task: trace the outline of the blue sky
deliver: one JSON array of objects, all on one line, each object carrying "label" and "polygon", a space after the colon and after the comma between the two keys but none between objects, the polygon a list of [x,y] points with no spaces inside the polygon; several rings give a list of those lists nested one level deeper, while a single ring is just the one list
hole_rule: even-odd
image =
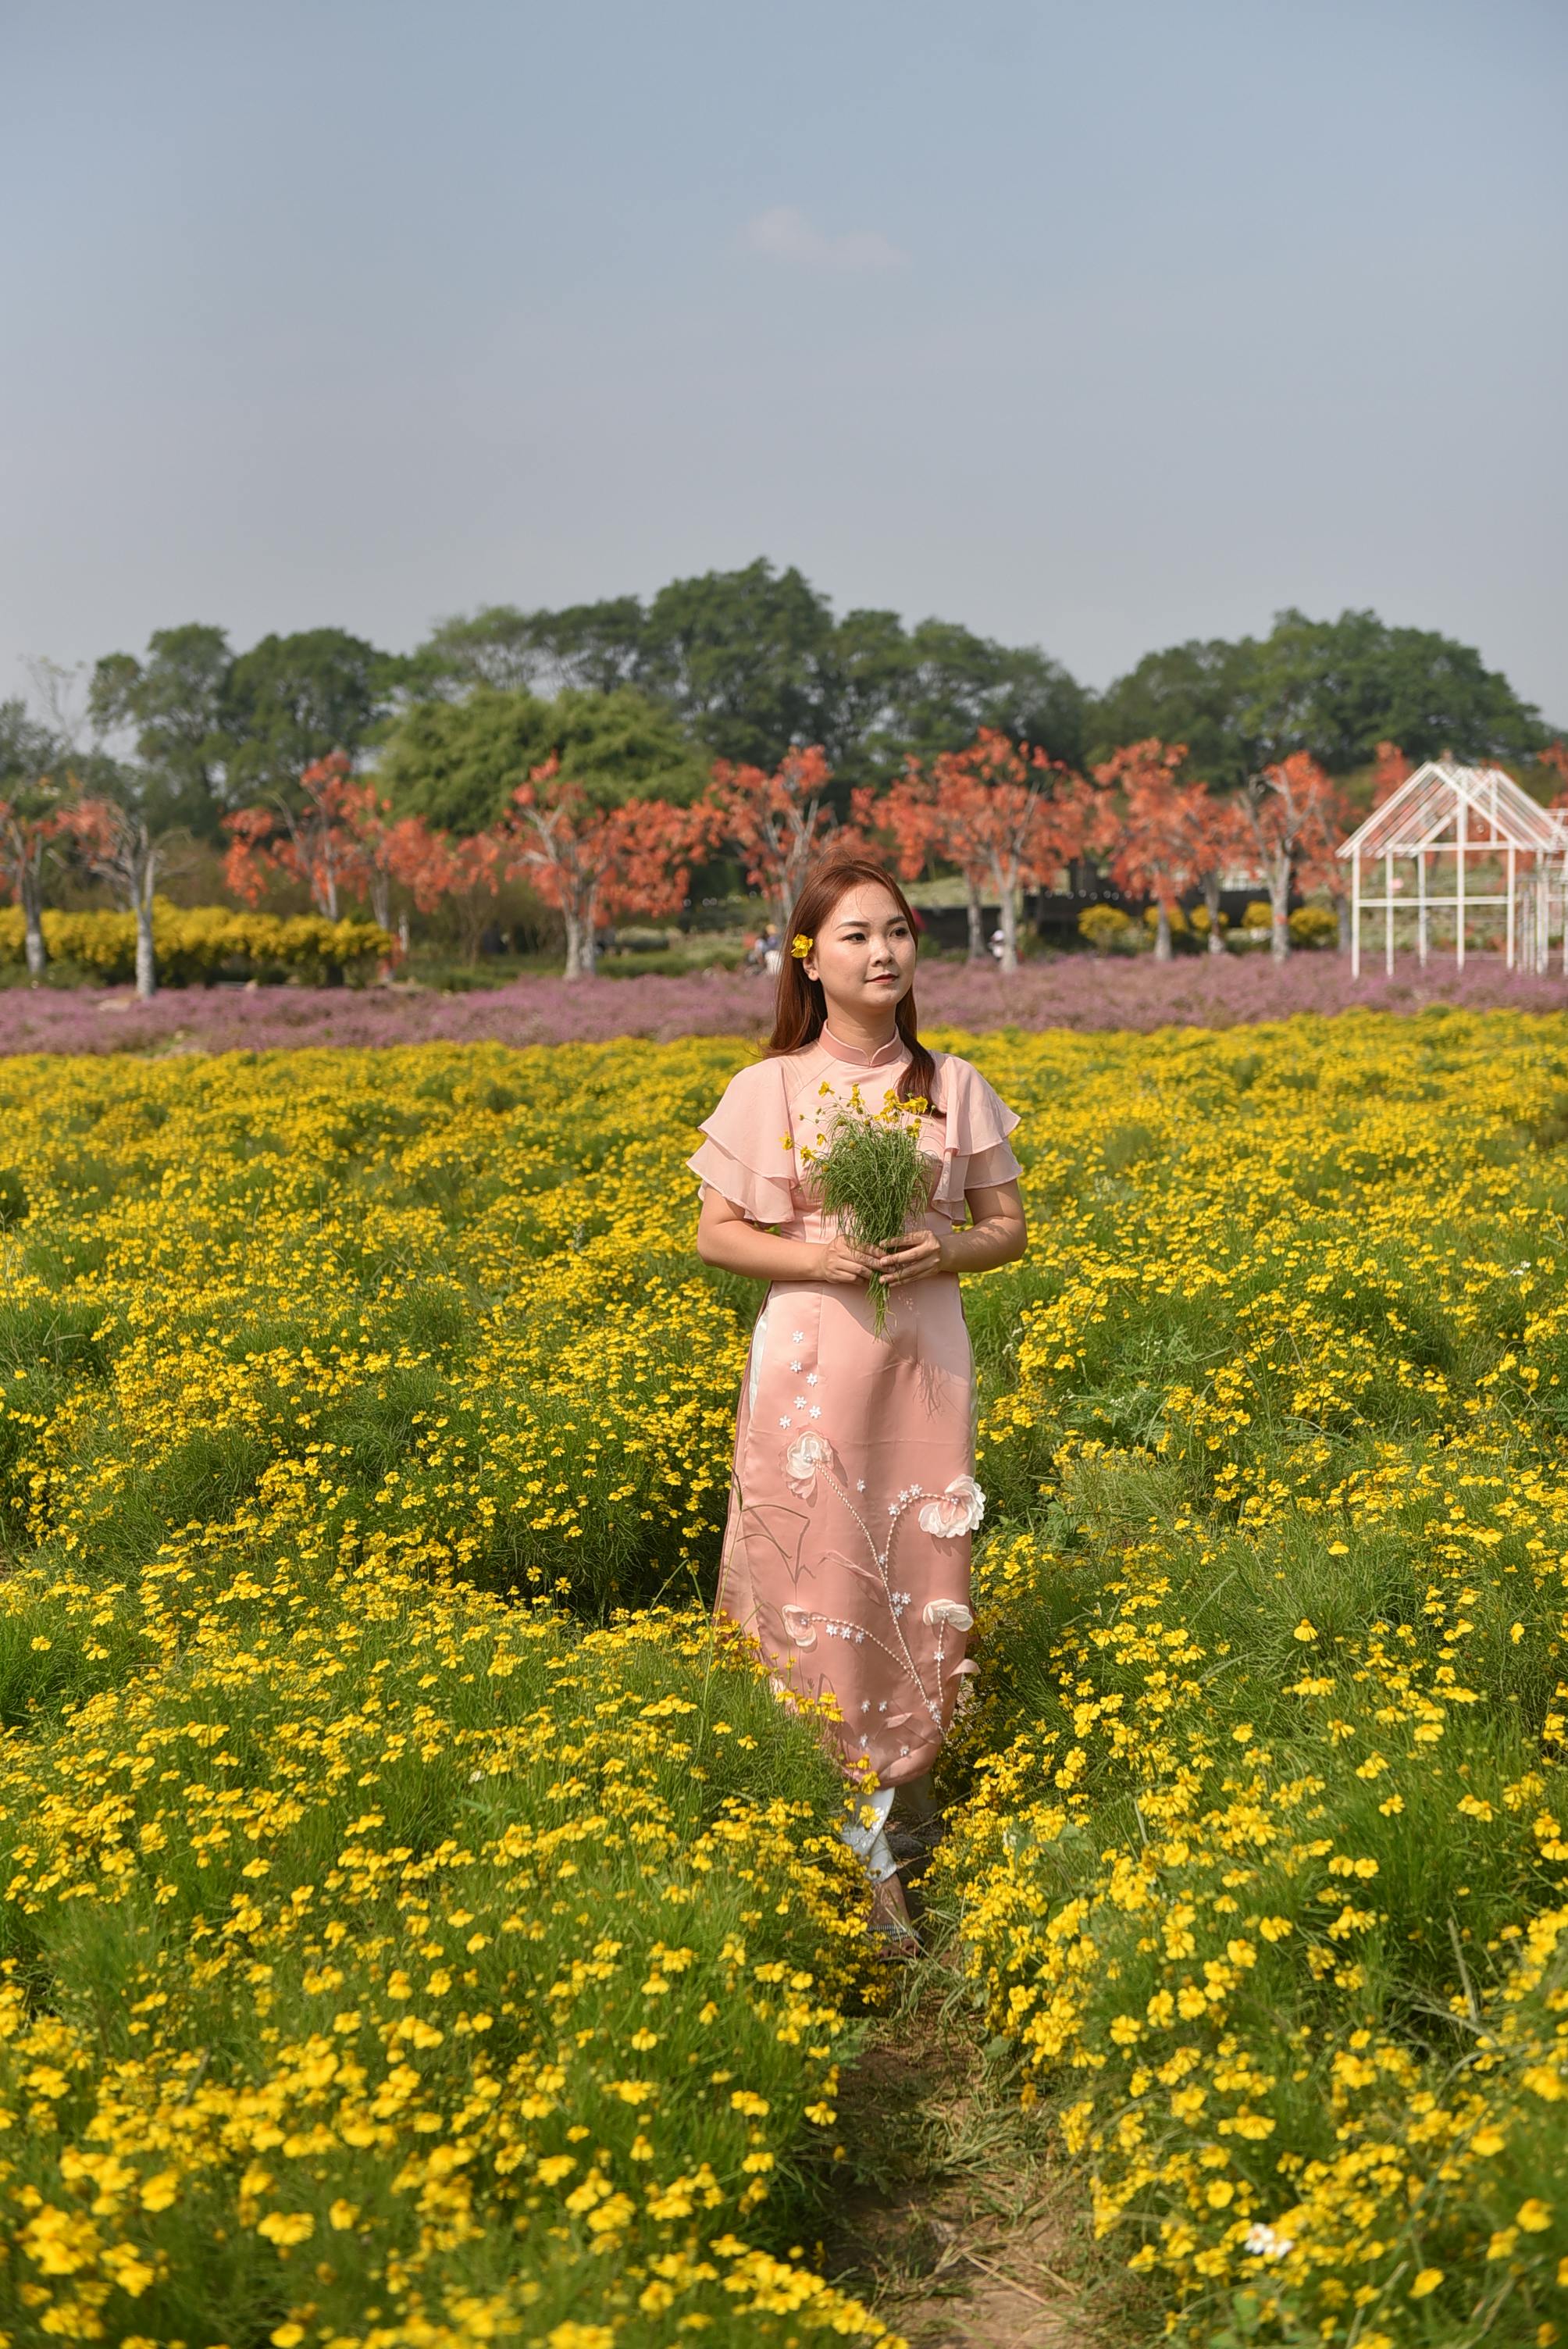
[{"label": "blue sky", "polygon": [[1159,644],[1266,627],[1275,608],[1366,606],[1474,642],[1552,717],[1568,722],[1563,416],[1568,413],[1568,13],[1557,0],[0,0],[0,694],[23,688],[22,656],[85,660],[188,618],[221,621],[241,646],[266,631],[334,623],[403,648],[438,616],[493,601],[558,605],[766,555],[799,565],[836,600],[956,618],[1012,642],[1038,642],[1098,685]]}]

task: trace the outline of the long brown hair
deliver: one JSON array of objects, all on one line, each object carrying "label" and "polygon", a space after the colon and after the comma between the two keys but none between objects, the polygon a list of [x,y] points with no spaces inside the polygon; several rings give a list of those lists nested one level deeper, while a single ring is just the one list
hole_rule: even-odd
[{"label": "long brown hair", "polygon": [[[846,855],[830,857],[808,874],[795,903],[789,926],[790,936],[801,933],[815,939],[846,893],[859,884],[880,885],[891,895],[918,941],[919,931],[913,908],[895,878],[872,858]],[[791,955],[789,937],[785,937],[778,980],[774,1027],[767,1049],[769,1056],[800,1051],[817,1040],[827,1019],[823,986],[807,976],[803,961]],[[936,1071],[934,1057],[919,1040],[913,985],[894,1008],[897,1030],[909,1048],[910,1056],[896,1090],[899,1100],[924,1099],[935,1115],[944,1113],[934,1097]]]}]

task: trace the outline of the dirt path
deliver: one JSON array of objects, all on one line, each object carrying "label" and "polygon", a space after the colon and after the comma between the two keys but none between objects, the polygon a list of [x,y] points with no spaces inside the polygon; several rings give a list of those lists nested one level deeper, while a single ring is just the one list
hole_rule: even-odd
[{"label": "dirt path", "polygon": [[841,2083],[840,2115],[852,2178],[824,2250],[828,2272],[875,2305],[879,2314],[916,2349],[1101,2349],[1115,2337],[1103,2277],[1095,2274],[1074,2208],[1074,2191],[1050,2173],[1043,2131],[1018,2110],[1016,2083],[983,2053],[965,1985],[939,1953],[912,1970],[867,2049]]}]

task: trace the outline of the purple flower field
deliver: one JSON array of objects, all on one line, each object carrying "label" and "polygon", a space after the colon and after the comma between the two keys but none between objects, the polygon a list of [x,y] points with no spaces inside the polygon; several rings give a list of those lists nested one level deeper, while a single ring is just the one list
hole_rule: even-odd
[{"label": "purple flower field", "polygon": [[[221,1050],[491,1040],[519,1045],[642,1035],[659,1041],[691,1034],[757,1034],[769,1023],[772,983],[759,978],[715,971],[633,980],[526,978],[492,991],[449,995],[394,988],[171,990],[143,1006],[126,988],[59,990],[15,988],[0,991],[0,1053]],[[952,962],[929,965],[918,983],[922,1025],[983,1031],[1005,1027],[1150,1030],[1170,1024],[1219,1027],[1360,1007],[1410,1012],[1430,1004],[1545,1011],[1568,1008],[1568,979],[1510,977],[1497,957],[1474,957],[1461,977],[1446,962],[1421,972],[1407,957],[1390,982],[1377,970],[1353,986],[1346,959],[1329,953],[1302,954],[1276,971],[1266,957],[1181,958],[1169,965],[1073,956],[1034,962],[1012,976]]]}]

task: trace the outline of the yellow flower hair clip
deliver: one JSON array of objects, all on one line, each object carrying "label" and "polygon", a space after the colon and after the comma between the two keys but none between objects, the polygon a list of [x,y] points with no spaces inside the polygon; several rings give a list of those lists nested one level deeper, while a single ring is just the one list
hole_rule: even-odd
[{"label": "yellow flower hair clip", "polygon": [[810,936],[798,933],[792,938],[790,951],[795,959],[803,961],[810,956],[813,948],[814,941]]}]

